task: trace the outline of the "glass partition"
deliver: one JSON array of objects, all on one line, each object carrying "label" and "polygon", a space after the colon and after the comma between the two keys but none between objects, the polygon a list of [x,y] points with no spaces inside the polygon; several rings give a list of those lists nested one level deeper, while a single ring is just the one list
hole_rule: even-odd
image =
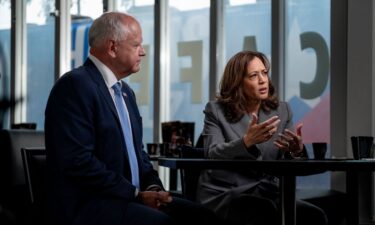
[{"label": "glass partition", "polygon": [[100,16],[103,12],[103,1],[101,0],[72,0],[71,3],[71,8],[70,12],[73,17],[89,17],[93,19],[94,19]]},{"label": "glass partition", "polygon": [[103,12],[103,0],[72,0],[71,8],[70,11],[72,20],[71,31],[72,42],[71,40],[72,55],[71,68],[75,68],[80,66],[84,63],[87,58],[89,53],[88,36],[88,32],[93,20],[100,16]]},{"label": "glass partition", "polygon": [[[244,50],[253,50],[262,52],[267,55],[268,58],[271,59],[271,0],[263,0],[259,1],[253,0],[230,0],[226,2],[224,10],[225,26],[225,63],[234,55],[238,52]],[[221,79],[221,74],[217,74],[220,76]]]},{"label": "glass partition", "polygon": [[126,78],[126,82],[131,86],[135,93],[143,124],[143,143],[149,143],[153,142],[153,128],[154,98],[153,100],[154,84],[153,68],[154,62],[154,11],[154,5],[153,1],[136,0],[134,1],[123,0],[118,2],[117,9],[119,11],[125,12],[135,17],[140,23],[142,29],[143,41],[143,46],[146,52],[146,56],[142,59],[140,72],[133,74],[128,78]]},{"label": "glass partition", "polygon": [[33,0],[27,2],[26,13],[27,35],[27,60],[26,81],[27,85],[26,92],[27,94],[25,99],[27,103],[26,106],[26,122],[35,123],[37,124],[37,130],[44,130],[44,110],[51,89],[54,82],[54,72],[55,68],[54,64],[55,50],[55,18],[49,14],[55,10],[55,0]]},{"label": "glass partition", "polygon": [[[317,0],[313,1],[305,0],[288,0],[286,9],[287,11],[286,38],[285,75],[285,99],[291,106],[294,114],[293,119],[294,124],[303,123],[303,129],[302,130],[304,143],[306,144],[309,156],[313,158],[311,142],[323,142],[328,143],[328,157],[330,154],[330,81],[330,0]],[[330,176],[328,174],[305,178],[300,178],[300,184],[304,186],[321,187],[330,186]]]},{"label": "glass partition", "polygon": [[[0,1],[0,61],[0,101],[4,100],[8,100],[10,96],[10,56],[10,48],[11,44],[10,41],[11,33],[10,35],[11,21],[11,6],[10,0]],[[9,111],[4,109],[0,109],[0,128],[9,128]]]},{"label": "glass partition", "polygon": [[170,121],[175,120],[179,120],[185,122],[195,122],[195,136],[193,142],[195,143],[203,128],[203,121],[204,117],[203,110],[208,101],[209,43],[209,12],[210,0],[205,0],[195,1],[169,0],[169,6],[170,48],[169,52],[170,58],[170,66],[169,89],[170,95],[169,99],[164,99],[168,106],[167,117]]}]

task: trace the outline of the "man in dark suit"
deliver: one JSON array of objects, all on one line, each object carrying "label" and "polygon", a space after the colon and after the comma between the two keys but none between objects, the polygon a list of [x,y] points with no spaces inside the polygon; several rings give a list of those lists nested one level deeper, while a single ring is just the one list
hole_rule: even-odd
[{"label": "man in dark suit", "polygon": [[84,65],[67,73],[58,80],[51,92],[45,112],[45,132],[47,156],[47,213],[50,224],[72,225],[77,224],[122,224],[126,225],[139,224],[199,224],[216,223],[214,214],[199,205],[182,199],[174,198],[165,191],[142,146],[142,120],[137,107],[133,91],[122,79],[140,70],[141,58],[146,55],[142,45],[142,34],[140,26],[136,19],[126,14],[114,12],[104,14],[93,22],[89,32],[90,55]]}]

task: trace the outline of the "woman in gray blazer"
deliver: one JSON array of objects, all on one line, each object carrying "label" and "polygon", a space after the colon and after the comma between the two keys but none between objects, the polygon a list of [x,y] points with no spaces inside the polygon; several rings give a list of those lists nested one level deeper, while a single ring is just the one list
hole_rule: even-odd
[{"label": "woman in gray blazer", "polygon": [[[294,158],[303,157],[303,146],[301,134],[302,124],[297,125],[295,132],[292,122],[292,112],[287,102],[279,102],[269,77],[270,63],[263,53],[249,51],[244,51],[238,53],[230,59],[225,68],[220,85],[220,90],[216,101],[209,102],[204,110],[205,116],[203,134],[206,151],[206,158],[229,159],[277,160],[285,157]],[[242,224],[279,224],[280,219],[279,206],[278,179],[274,176],[268,175],[259,171],[252,171],[236,172],[225,170],[207,170],[202,173],[199,180],[197,196],[200,202],[208,207],[224,218]],[[304,224],[325,225],[327,221],[325,214],[321,209],[309,203],[297,200],[297,224]]]}]

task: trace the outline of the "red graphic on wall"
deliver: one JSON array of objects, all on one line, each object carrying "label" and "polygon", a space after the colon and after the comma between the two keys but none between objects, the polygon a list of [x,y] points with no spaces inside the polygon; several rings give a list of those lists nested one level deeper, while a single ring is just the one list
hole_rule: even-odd
[{"label": "red graphic on wall", "polygon": [[308,113],[296,124],[303,123],[302,134],[304,144],[305,143],[319,142],[323,142],[330,143],[330,97],[329,92],[322,97],[320,102]]}]

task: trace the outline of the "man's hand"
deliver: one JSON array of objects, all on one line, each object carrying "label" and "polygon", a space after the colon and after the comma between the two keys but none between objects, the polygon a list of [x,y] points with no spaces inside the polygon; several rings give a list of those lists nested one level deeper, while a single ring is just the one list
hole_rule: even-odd
[{"label": "man's hand", "polygon": [[157,191],[143,191],[145,192],[140,192],[138,193],[138,197],[141,201],[144,204],[153,208],[158,209],[162,205],[164,205],[171,202],[173,200],[169,192],[161,191],[155,192]]}]

